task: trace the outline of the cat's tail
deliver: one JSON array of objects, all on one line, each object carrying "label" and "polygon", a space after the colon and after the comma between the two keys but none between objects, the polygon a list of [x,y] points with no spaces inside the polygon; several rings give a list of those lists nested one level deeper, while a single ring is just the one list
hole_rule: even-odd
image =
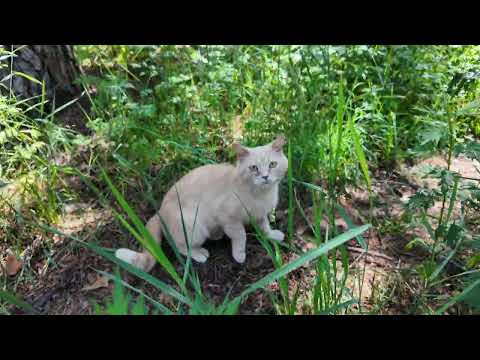
[{"label": "cat's tail", "polygon": [[[142,252],[138,252],[125,248],[120,248],[115,252],[115,256],[120,259],[146,272],[150,272],[157,262],[147,249]],[[161,225],[160,218],[157,213],[147,222],[146,227],[151,234],[154,238],[156,242],[160,244],[161,238]]]}]

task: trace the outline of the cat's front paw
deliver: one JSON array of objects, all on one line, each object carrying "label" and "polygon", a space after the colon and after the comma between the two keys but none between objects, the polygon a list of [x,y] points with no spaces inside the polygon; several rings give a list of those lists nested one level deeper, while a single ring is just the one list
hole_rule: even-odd
[{"label": "cat's front paw", "polygon": [[270,238],[274,240],[279,242],[283,241],[285,237],[284,233],[278,230],[272,230],[270,234],[269,235]]},{"label": "cat's front paw", "polygon": [[207,249],[203,248],[193,248],[191,252],[191,256],[196,262],[201,263],[205,263],[207,260],[209,256],[209,253]]}]

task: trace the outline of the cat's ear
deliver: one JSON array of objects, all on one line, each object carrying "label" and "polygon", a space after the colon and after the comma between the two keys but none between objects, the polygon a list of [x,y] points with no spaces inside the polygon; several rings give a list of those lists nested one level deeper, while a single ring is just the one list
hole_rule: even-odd
[{"label": "cat's ear", "polygon": [[286,144],[286,140],[283,134],[281,134],[277,136],[277,138],[273,141],[272,145],[271,145],[274,151],[280,152],[285,144]]},{"label": "cat's ear", "polygon": [[233,146],[233,148],[237,156],[237,159],[241,159],[249,155],[249,152],[247,148],[238,143],[234,143]]}]

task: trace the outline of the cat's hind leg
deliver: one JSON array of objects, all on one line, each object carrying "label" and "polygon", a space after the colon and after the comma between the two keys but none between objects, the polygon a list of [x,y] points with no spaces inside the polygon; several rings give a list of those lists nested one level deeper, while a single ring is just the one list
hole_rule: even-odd
[{"label": "cat's hind leg", "polygon": [[[192,233],[192,227],[189,221],[185,221],[185,229],[188,237],[190,241],[190,252],[192,259],[197,262],[202,263],[206,262],[209,256],[208,250],[202,247],[202,246],[206,240],[206,234],[203,228],[198,224],[196,224],[193,234]],[[185,241],[185,232],[182,224],[177,224],[172,230],[172,236],[175,240],[176,245],[180,253],[188,258],[188,253],[189,253],[187,245]]]},{"label": "cat's hind leg", "polygon": [[208,250],[202,247],[207,239],[208,234],[205,228],[204,228],[198,223],[193,231],[192,241],[191,246],[192,246],[191,251],[191,255],[194,260],[201,263],[206,262],[209,256]]},{"label": "cat's hind leg", "polygon": [[[209,256],[209,254],[208,250],[202,247],[198,246],[192,246],[190,250],[191,254],[191,258],[197,262],[202,263],[206,262]],[[188,257],[188,248],[183,244],[180,246],[178,246],[179,252],[183,255],[187,257]]]}]

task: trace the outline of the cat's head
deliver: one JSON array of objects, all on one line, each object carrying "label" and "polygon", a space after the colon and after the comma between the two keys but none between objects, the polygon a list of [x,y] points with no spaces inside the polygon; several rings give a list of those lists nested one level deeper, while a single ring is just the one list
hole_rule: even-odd
[{"label": "cat's head", "polygon": [[272,143],[266,145],[253,148],[249,148],[237,143],[234,144],[233,147],[237,156],[237,167],[239,172],[239,176],[245,181],[256,187],[263,188],[268,188],[280,182],[287,172],[288,165],[288,161],[283,152],[283,147],[286,142],[283,135],[279,135]]}]

